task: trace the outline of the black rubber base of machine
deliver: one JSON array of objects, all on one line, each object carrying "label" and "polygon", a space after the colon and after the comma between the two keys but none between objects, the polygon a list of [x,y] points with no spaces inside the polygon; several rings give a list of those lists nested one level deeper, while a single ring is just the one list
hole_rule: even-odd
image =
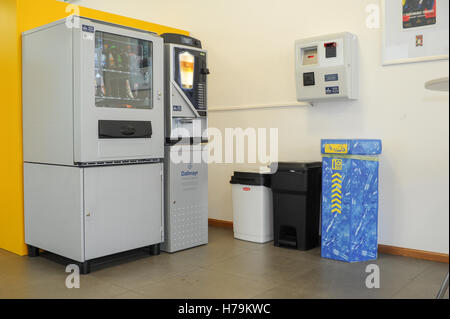
[{"label": "black rubber base of machine", "polygon": [[39,255],[39,248],[29,245],[27,245],[28,252],[28,256],[31,257],[38,257]]},{"label": "black rubber base of machine", "polygon": [[150,251],[150,255],[160,255],[160,244],[149,245]]},{"label": "black rubber base of machine", "polygon": [[90,273],[91,271],[91,265],[90,261],[84,261],[86,262],[79,263],[80,274],[85,275]]},{"label": "black rubber base of machine", "polygon": [[86,275],[94,271],[108,266],[108,264],[125,262],[128,260],[135,260],[139,258],[143,258],[149,255],[160,255],[160,244],[153,244],[155,245],[146,246],[114,254],[92,259],[81,262],[44,250],[41,253],[39,248],[31,245],[27,245],[28,251],[28,255],[31,257],[36,257],[41,256],[65,266],[70,264],[79,266],[79,274]]}]

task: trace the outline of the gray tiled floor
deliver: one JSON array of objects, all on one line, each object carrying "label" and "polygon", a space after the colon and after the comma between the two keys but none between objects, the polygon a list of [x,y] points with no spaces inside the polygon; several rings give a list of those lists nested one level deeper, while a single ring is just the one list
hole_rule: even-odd
[{"label": "gray tiled floor", "polygon": [[434,298],[445,274],[448,270],[448,264],[444,264],[390,255],[380,255],[378,261],[372,262],[380,266],[381,284],[380,289],[366,289],[365,284],[365,268],[368,263],[349,264],[321,258],[319,248],[305,252],[275,247],[270,243],[261,245],[233,239],[232,230],[210,227],[210,244],[173,254],[162,253],[158,256],[133,256],[126,261],[119,261],[95,270],[87,276],[81,276],[81,289],[67,289],[65,285],[66,275],[64,266],[46,257],[32,258],[22,257],[0,250],[0,298]]}]

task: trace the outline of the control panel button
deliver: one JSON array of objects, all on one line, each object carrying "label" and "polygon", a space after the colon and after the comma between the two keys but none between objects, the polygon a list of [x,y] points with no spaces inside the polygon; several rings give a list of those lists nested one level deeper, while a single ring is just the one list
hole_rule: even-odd
[{"label": "control panel button", "polygon": [[315,76],[314,72],[306,72],[308,73],[303,73],[303,85],[306,86],[314,86],[315,84]]},{"label": "control panel button", "polygon": [[336,46],[337,48],[337,43],[335,42],[324,43],[325,49],[325,54],[326,58],[333,58],[337,57],[337,51]]}]

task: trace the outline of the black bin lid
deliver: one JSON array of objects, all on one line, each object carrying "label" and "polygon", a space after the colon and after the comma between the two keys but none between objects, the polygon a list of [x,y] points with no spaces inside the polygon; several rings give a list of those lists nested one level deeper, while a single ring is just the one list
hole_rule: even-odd
[{"label": "black bin lid", "polygon": [[299,171],[305,171],[310,169],[321,168],[322,166],[322,162],[280,162],[276,163],[273,163],[269,166],[274,169],[277,168],[277,171],[292,171],[290,170]]},{"label": "black bin lid", "polygon": [[270,187],[271,183],[271,174],[267,173],[246,172],[238,171],[234,171],[234,175],[231,178],[230,184],[235,184],[250,185],[255,186],[263,186]]}]

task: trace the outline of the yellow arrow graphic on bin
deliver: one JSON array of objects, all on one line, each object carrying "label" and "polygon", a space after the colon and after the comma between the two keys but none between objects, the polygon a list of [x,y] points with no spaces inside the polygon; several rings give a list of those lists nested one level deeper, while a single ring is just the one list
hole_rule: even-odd
[{"label": "yellow arrow graphic on bin", "polygon": [[342,191],[341,192],[342,186],[342,178],[341,174],[337,173],[336,173],[332,175],[332,191],[331,189],[332,196],[332,200],[331,213],[337,213],[341,214],[341,210],[342,208],[340,204],[343,204],[341,203],[342,195],[341,197]]}]

